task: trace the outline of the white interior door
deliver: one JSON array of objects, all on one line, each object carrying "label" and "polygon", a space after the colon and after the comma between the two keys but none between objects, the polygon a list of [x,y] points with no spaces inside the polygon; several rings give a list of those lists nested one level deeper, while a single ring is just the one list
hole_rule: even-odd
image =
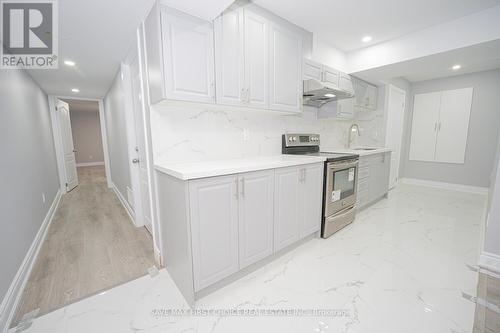
[{"label": "white interior door", "polygon": [[138,213],[142,215],[141,219],[147,229],[152,233],[152,216],[150,190],[150,186],[148,174],[147,153],[146,146],[144,110],[143,96],[138,56],[130,63],[131,86],[131,90],[133,106],[134,120],[136,139],[136,145],[137,157],[134,161],[138,168],[134,170],[139,173],[140,199],[140,204],[142,209],[136,209],[136,220]]},{"label": "white interior door", "polygon": [[73,141],[70,118],[69,108],[68,104],[60,100],[57,100],[56,108],[58,112],[60,125],[62,142],[64,157],[64,164],[66,179],[66,191],[68,192],[75,188],[78,184],[78,178],[76,166],[75,152]]},{"label": "white interior door", "polygon": [[425,161],[435,161],[435,151],[437,131],[441,99],[441,92],[432,92],[434,93],[415,94],[414,99],[413,116],[412,120],[411,139],[409,158],[410,160]]},{"label": "white interior door", "polygon": [[473,92],[473,88],[460,89],[443,91],[441,98],[440,116],[437,128],[436,154],[435,158],[437,162],[454,163],[464,163],[469,123]]},{"label": "white interior door", "polygon": [[399,175],[399,169],[401,153],[402,139],[404,121],[405,99],[405,91],[395,87],[396,86],[388,85],[388,105],[387,116],[386,139],[386,146],[392,150],[390,165],[390,171],[389,188],[393,188],[397,183]]}]

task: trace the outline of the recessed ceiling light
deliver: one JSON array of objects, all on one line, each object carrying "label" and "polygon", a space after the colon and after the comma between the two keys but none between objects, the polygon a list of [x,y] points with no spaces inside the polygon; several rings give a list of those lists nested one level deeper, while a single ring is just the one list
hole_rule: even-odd
[{"label": "recessed ceiling light", "polygon": [[452,70],[459,70],[461,67],[461,65],[457,64],[453,66],[452,65]]},{"label": "recessed ceiling light", "polygon": [[74,61],[66,60],[64,62],[65,65],[70,66],[75,66],[75,62]]},{"label": "recessed ceiling light", "polygon": [[332,98],[336,96],[335,94],[328,93],[323,95],[326,97]]},{"label": "recessed ceiling light", "polygon": [[363,41],[361,42],[367,43],[371,41],[372,41],[373,37],[372,39],[372,36],[364,36],[361,40]]},{"label": "recessed ceiling light", "polygon": [[75,88],[71,89],[72,92],[78,93],[79,91],[79,89]]}]

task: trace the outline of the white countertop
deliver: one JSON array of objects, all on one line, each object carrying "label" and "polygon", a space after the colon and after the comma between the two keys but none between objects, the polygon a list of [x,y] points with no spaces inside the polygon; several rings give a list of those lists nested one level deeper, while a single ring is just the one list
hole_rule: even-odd
[{"label": "white countertop", "polygon": [[338,148],[332,148],[324,147],[326,148],[321,148],[321,151],[325,152],[344,153],[349,153],[356,154],[360,156],[364,156],[383,153],[389,152],[393,151],[389,148],[383,147],[372,147],[377,149],[369,150],[356,149]]},{"label": "white countertop", "polygon": [[323,157],[308,156],[296,155],[278,155],[274,156],[256,157],[249,158],[209,161],[187,162],[159,162],[155,164],[155,169],[161,172],[182,180],[186,180],[248,172],[269,169],[323,162],[327,159]]}]

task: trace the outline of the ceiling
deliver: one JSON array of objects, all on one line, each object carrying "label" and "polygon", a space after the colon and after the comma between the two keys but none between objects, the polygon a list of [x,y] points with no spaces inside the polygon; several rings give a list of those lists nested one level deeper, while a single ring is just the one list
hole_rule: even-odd
[{"label": "ceiling", "polygon": [[[477,12],[499,4],[500,0],[424,0],[412,1],[390,0],[263,0],[252,0],[257,4],[316,34],[322,40],[346,52],[351,51],[399,37],[406,34]],[[373,36],[373,40],[369,43],[361,43],[361,38],[367,35]]]},{"label": "ceiling", "polygon": [[[47,93],[57,95],[95,98],[104,96],[111,85],[112,81],[118,70],[120,61],[124,59],[133,43],[136,28],[152,6],[154,0],[122,0],[118,1],[104,0],[66,0],[58,2],[59,10],[59,70],[29,70],[30,74]],[[63,61],[68,59],[74,61],[77,66],[71,67],[64,65]],[[78,88],[80,93],[72,93],[71,88]]]},{"label": "ceiling", "polygon": [[64,99],[64,101],[68,103],[70,112],[97,112],[99,111],[99,107],[97,102],[95,101],[81,100],[68,99]]},{"label": "ceiling", "polygon": [[[456,49],[451,51],[445,52],[403,62],[380,67],[351,74],[371,82],[377,84],[384,80],[396,77],[401,77],[411,82],[415,82],[470,73],[495,69],[500,68],[500,40],[496,40],[491,42],[483,43],[464,48]],[[461,69],[454,71],[450,68],[456,64],[461,64]]]}]

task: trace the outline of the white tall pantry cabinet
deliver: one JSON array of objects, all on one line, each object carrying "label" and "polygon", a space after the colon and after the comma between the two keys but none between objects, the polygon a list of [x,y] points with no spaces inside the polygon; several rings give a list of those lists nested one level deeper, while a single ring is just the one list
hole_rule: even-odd
[{"label": "white tall pantry cabinet", "polygon": [[451,90],[420,94],[415,94],[411,135],[410,151],[409,156],[410,160],[439,162],[448,163],[464,163],[473,93],[473,88],[464,88],[462,89]]}]

